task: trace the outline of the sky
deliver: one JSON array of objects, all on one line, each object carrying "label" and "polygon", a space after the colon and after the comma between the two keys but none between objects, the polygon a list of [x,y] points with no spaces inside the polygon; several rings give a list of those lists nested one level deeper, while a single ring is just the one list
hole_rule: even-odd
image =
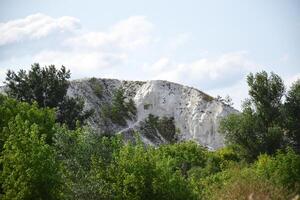
[{"label": "sky", "polygon": [[59,67],[63,65],[70,69],[72,74],[72,79],[78,79],[90,77],[109,78],[115,78],[125,80],[166,80],[194,87],[215,97],[219,95],[223,97],[228,95],[233,99],[234,107],[240,110],[242,102],[248,95],[248,88],[246,82],[246,77],[250,72],[255,73],[263,70],[276,73],[282,77],[288,87],[300,77],[300,1],[296,0],[225,0],[187,0],[183,1],[171,0],[128,0],[124,1],[80,0],[75,1],[67,0],[0,0],[0,85],[5,79],[7,70],[30,69],[31,64],[39,63],[43,66],[53,64]]}]

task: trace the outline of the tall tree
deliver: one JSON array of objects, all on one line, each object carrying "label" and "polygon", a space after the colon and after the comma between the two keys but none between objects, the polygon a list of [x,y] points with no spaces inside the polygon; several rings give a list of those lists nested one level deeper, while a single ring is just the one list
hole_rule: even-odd
[{"label": "tall tree", "polygon": [[92,111],[83,112],[83,103],[77,99],[66,97],[67,90],[70,84],[68,80],[71,74],[69,70],[67,70],[63,65],[58,71],[54,65],[46,66],[41,69],[40,64],[36,63],[31,66],[31,70],[27,72],[25,70],[21,70],[16,73],[13,71],[8,71],[6,79],[6,84],[8,87],[8,95],[19,100],[24,101],[30,103],[36,102],[41,107],[46,107],[55,108],[59,111],[57,112],[58,118],[58,122],[67,124],[69,128],[74,129],[76,125],[76,121],[83,123],[85,119],[92,115]]},{"label": "tall tree", "polygon": [[286,100],[284,106],[284,126],[286,129],[286,133],[289,139],[289,141],[297,152],[300,153],[300,79],[293,84],[291,88],[288,92],[286,98]]},{"label": "tall tree", "polygon": [[261,120],[262,120],[266,127],[270,126],[273,123],[278,122],[280,115],[280,109],[282,105],[282,98],[284,94],[285,90],[284,84],[282,79],[278,75],[271,72],[270,77],[266,71],[261,72],[254,74],[250,73],[247,77],[247,81],[249,88],[250,102]]},{"label": "tall tree", "polygon": [[19,100],[24,101],[31,103],[34,101],[36,101],[40,107],[48,107],[52,108],[58,106],[59,103],[63,101],[69,86],[70,71],[63,66],[58,71],[53,64],[47,67],[41,68],[39,64],[34,63],[28,73],[24,70],[20,70],[17,74],[13,71],[9,70],[7,74],[6,81],[8,88],[9,86],[8,94],[13,97]]},{"label": "tall tree", "polygon": [[273,73],[269,76],[267,72],[263,71],[255,74],[250,73],[247,78],[250,99],[246,100],[243,106],[242,114],[234,114],[223,120],[220,127],[221,132],[223,132],[228,143],[237,145],[246,158],[253,161],[259,154],[264,153],[272,154],[276,152],[277,149],[282,147],[283,141],[283,130],[280,125],[281,125],[282,116],[281,112],[282,104],[282,99],[285,89],[282,79],[277,75]]}]

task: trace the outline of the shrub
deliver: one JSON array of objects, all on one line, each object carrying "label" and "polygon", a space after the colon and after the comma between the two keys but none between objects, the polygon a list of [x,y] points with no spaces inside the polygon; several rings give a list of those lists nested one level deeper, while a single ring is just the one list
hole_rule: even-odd
[{"label": "shrub", "polygon": [[1,164],[3,167],[3,171],[1,171],[1,181],[4,194],[2,198],[5,199],[58,199],[62,198],[63,183],[58,161],[56,160],[55,151],[45,142],[46,135],[40,132],[41,129],[35,124],[31,125],[28,121],[24,121],[19,115],[14,120],[10,121],[7,131],[11,133],[5,143],[3,153],[1,156]]},{"label": "shrub", "polygon": [[257,162],[255,163],[256,173],[260,176],[262,177],[270,180],[276,184],[282,186],[286,187],[293,190],[296,189],[298,193],[299,191],[300,193],[300,156],[296,154],[293,150],[290,149],[289,148],[285,154],[283,151],[280,151],[273,157],[264,154],[259,157]]},{"label": "shrub", "polygon": [[144,104],[144,110],[148,110],[152,105],[153,104]]},{"label": "shrub", "polygon": [[135,116],[137,111],[136,108],[134,101],[130,98],[127,103],[126,98],[124,95],[124,91],[121,87],[120,89],[116,90],[113,96],[113,97],[111,105],[106,105],[102,108],[102,112],[104,117],[109,119],[114,123],[122,126],[126,126],[127,122],[125,121],[128,120],[133,119]]},{"label": "shrub", "polygon": [[169,117],[164,117],[160,118],[160,117],[150,114],[149,113],[148,118],[145,119],[145,123],[143,127],[142,128],[144,131],[143,135],[144,134],[149,138],[155,139],[153,138],[157,137],[159,138],[158,134],[160,134],[166,141],[171,142],[175,142],[177,138],[176,137],[176,129],[173,117],[167,118]]},{"label": "shrub", "polygon": [[114,199],[167,199],[195,199],[187,181],[181,176],[179,171],[174,172],[170,164],[174,162],[167,157],[161,157],[157,155],[155,149],[149,147],[146,148],[140,143],[135,146],[128,144],[121,148],[119,152],[115,154],[114,159],[107,172],[107,179],[110,183],[110,189]]},{"label": "shrub", "polygon": [[205,101],[210,102],[214,100],[214,98],[213,97],[208,95],[204,93],[202,93],[202,96]]},{"label": "shrub", "polygon": [[187,177],[188,175],[188,171],[193,167],[204,167],[207,159],[207,153],[205,149],[194,142],[190,141],[189,142],[185,142],[177,143],[170,145],[162,145],[158,150],[158,154],[162,157],[168,157],[174,159],[173,168],[177,170],[180,170],[183,176]]}]

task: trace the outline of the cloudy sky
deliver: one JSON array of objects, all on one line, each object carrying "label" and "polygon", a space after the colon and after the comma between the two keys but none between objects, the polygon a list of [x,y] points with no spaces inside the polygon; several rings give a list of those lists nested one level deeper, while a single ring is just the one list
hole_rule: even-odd
[{"label": "cloudy sky", "polygon": [[38,0],[0,0],[0,82],[4,81],[7,70],[29,69],[32,63],[38,62],[43,65],[54,64],[58,66],[64,65],[71,70],[72,79],[91,77],[100,77],[133,80],[150,80],[159,79],[172,81],[195,87],[211,95],[230,95],[234,102],[234,106],[239,109],[243,99],[247,97],[247,86],[244,79],[248,73],[264,70],[277,73],[283,78],[288,86],[300,76],[300,1],[296,0],[246,0],[242,1],[238,0],[188,0],[184,1],[166,0],[134,0],[118,1],[114,0],[104,1]]}]

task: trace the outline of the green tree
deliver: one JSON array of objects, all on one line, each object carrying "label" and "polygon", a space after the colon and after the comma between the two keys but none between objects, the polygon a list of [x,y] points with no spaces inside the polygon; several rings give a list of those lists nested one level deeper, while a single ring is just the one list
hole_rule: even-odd
[{"label": "green tree", "polygon": [[[114,199],[189,199],[193,199],[194,196],[186,179],[181,174],[179,170],[174,171],[173,164],[175,160],[167,156],[162,157],[154,148],[149,147],[145,148],[144,145],[139,142],[135,145],[129,144],[125,145],[115,154],[112,162],[106,172],[105,172],[108,185],[110,185],[110,193]],[[98,176],[105,176],[101,170],[99,170]]]},{"label": "green tree", "polygon": [[173,164],[172,168],[180,171],[182,175],[186,177],[188,173],[189,170],[194,167],[204,167],[206,162],[207,158],[206,150],[193,141],[188,141],[190,142],[175,143],[171,145],[167,145],[161,146],[158,150],[160,157],[168,157],[172,159],[173,159]]},{"label": "green tree", "polygon": [[253,106],[258,118],[263,122],[265,129],[273,125],[279,121],[277,120],[281,120],[281,115],[280,111],[282,104],[282,98],[285,92],[285,88],[282,79],[278,75],[271,72],[270,77],[266,71],[261,72],[254,74],[250,73],[247,77],[247,81],[249,88],[250,106]]},{"label": "green tree", "polygon": [[[11,137],[11,135],[15,133],[9,129],[9,125],[18,117],[18,119],[25,121],[31,125],[35,124],[37,126],[39,137],[43,137],[45,141],[49,145],[53,143],[53,136],[55,132],[53,128],[55,124],[55,112],[48,108],[38,108],[38,105],[35,103],[31,105],[25,102],[18,102],[17,100],[10,98],[6,96],[0,95],[0,149],[1,155],[4,155],[3,149],[6,144],[7,140]],[[24,131],[22,138],[28,137]],[[0,171],[2,171],[2,167],[3,163],[0,163]],[[18,137],[22,137],[19,134]],[[1,183],[3,181],[1,178]]]},{"label": "green tree", "polygon": [[68,127],[70,129],[75,130],[77,123],[78,122],[80,123],[78,124],[83,124],[85,120],[91,116],[94,112],[95,111],[91,109],[89,110],[84,110],[84,101],[80,98],[76,97],[76,98],[65,97],[63,101],[59,103],[59,104],[56,117],[56,121],[62,124],[65,123]]},{"label": "green tree", "polygon": [[13,97],[19,100],[28,102],[29,103],[33,103],[33,101],[36,101],[40,107],[51,107],[49,108],[57,107],[60,102],[62,102],[66,94],[69,84],[68,80],[70,77],[70,71],[63,66],[58,71],[53,64],[47,67],[41,68],[39,64],[35,63],[28,72],[21,70],[17,73],[13,71],[9,70],[7,74],[6,81],[8,88],[9,86],[8,94]]},{"label": "green tree", "polygon": [[113,158],[113,154],[119,150],[123,143],[119,135],[109,138],[96,135],[87,129],[79,128],[75,130],[69,130],[65,127],[57,127],[53,145],[56,152],[57,157],[60,162],[63,169],[63,173],[64,181],[67,186],[64,193],[67,199],[111,199],[109,195],[109,190],[110,186],[105,184],[107,181],[105,171]]},{"label": "green tree", "polygon": [[0,95],[0,133],[0,144],[1,150],[6,140],[10,136],[11,132],[8,131],[8,127],[9,123],[16,118],[16,115],[23,120],[27,121],[31,124],[35,124],[38,125],[39,132],[45,134],[45,140],[48,144],[52,144],[52,139],[55,131],[54,131],[53,127],[55,123],[55,113],[52,109],[46,108],[38,108],[38,105],[35,103],[31,105],[25,102],[18,102],[17,100],[10,98],[6,96]]},{"label": "green tree", "polygon": [[300,152],[300,80],[299,80],[294,83],[286,96],[286,100],[284,106],[284,126],[286,130],[286,133],[289,139],[289,141],[294,148],[299,154]]},{"label": "green tree", "polygon": [[41,68],[39,64],[35,63],[28,72],[21,70],[17,73],[13,71],[9,70],[7,74],[6,81],[6,85],[9,87],[7,92],[9,96],[18,99],[16,100],[24,101],[30,103],[36,102],[41,107],[45,107],[56,108],[58,111],[58,122],[62,123],[66,123],[70,128],[74,129],[77,120],[81,123],[86,119],[92,115],[92,111],[84,112],[82,102],[72,98],[66,97],[67,91],[69,85],[70,71],[63,66],[58,70],[52,65]]},{"label": "green tree", "polygon": [[124,89],[120,88],[114,92],[111,105],[107,105],[103,107],[102,111],[104,115],[104,117],[110,119],[113,123],[118,124],[122,126],[126,126],[127,122],[125,121],[128,120],[132,119],[135,117],[137,110],[134,102],[131,98],[127,101],[126,102],[127,99],[124,94]]},{"label": "green tree", "polygon": [[1,171],[1,180],[4,193],[3,199],[58,199],[62,198],[62,182],[59,168],[59,164],[55,158],[55,153],[51,147],[45,142],[46,136],[39,130],[41,130],[36,124],[32,124],[28,121],[24,121],[18,114],[14,120],[10,121],[7,130],[10,134],[5,143],[3,153],[1,156],[1,163],[3,166],[3,171]]},{"label": "green tree", "polygon": [[249,93],[250,99],[246,100],[243,106],[242,113],[237,114],[233,114],[221,121],[220,127],[220,131],[225,134],[226,141],[230,144],[237,145],[241,154],[249,160],[254,160],[259,154],[263,153],[272,154],[276,152],[276,150],[283,146],[283,130],[281,127],[282,116],[281,112],[282,106],[282,97],[284,93],[284,87],[283,82],[279,76],[273,73],[269,77],[267,72],[263,71],[253,75],[252,73],[248,75],[247,80],[249,88]]}]

